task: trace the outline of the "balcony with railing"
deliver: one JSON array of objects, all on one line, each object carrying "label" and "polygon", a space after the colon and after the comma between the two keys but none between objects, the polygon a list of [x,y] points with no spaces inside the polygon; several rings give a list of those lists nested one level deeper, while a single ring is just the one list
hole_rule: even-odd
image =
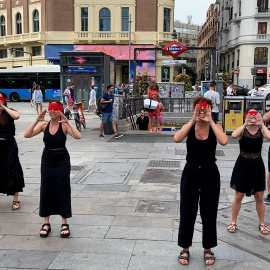
[{"label": "balcony with railing", "polygon": [[233,5],[233,1],[231,0],[227,0],[225,3],[225,10],[226,10],[230,9]]},{"label": "balcony with railing", "polygon": [[239,11],[235,13],[234,14],[233,22],[235,23],[237,23],[241,22],[242,18],[241,15],[241,11]]},{"label": "balcony with railing", "polygon": [[[96,32],[78,31],[80,32],[74,32],[74,41],[77,42],[83,41],[86,42],[86,41],[91,42],[98,41],[113,42],[120,43],[121,41],[124,42],[128,42],[129,40],[129,32],[108,32],[102,31]],[[131,40],[133,43],[134,39],[134,33],[131,33]]]},{"label": "balcony with railing", "polygon": [[27,33],[18,35],[16,35],[0,36],[0,44],[10,44],[21,43],[38,42],[42,42],[46,40],[46,33],[44,32],[35,32],[31,33]]},{"label": "balcony with railing", "polygon": [[257,8],[256,9],[255,14],[255,18],[270,18],[270,9],[268,7],[264,7],[260,8],[261,7]]},{"label": "balcony with railing", "polygon": [[262,58],[264,59],[254,59],[254,65],[267,65],[268,62],[266,58]]}]

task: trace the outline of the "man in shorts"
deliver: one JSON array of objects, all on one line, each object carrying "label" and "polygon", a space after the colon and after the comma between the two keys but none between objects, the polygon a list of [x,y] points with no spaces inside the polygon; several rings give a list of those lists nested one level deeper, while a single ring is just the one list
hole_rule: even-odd
[{"label": "man in shorts", "polygon": [[90,111],[91,106],[92,104],[95,108],[96,104],[96,92],[94,88],[94,85],[91,85],[90,87],[91,91],[90,92],[90,96],[88,108],[89,109],[85,110],[86,112]]},{"label": "man in shorts", "polygon": [[104,139],[103,130],[104,132],[104,127],[108,119],[109,119],[110,122],[112,122],[112,127],[115,135],[115,139],[118,139],[124,135],[118,135],[117,130],[116,124],[116,120],[115,116],[113,112],[114,94],[114,87],[113,85],[109,85],[108,87],[107,85],[107,93],[105,93],[101,99],[101,103],[106,103],[107,105],[103,111],[101,112],[102,118],[101,117],[102,122],[100,126],[100,133],[99,137],[100,139]]}]

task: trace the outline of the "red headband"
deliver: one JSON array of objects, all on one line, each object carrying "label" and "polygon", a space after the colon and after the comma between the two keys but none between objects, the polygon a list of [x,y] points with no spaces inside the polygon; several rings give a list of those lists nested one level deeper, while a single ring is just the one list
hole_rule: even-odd
[{"label": "red headband", "polygon": [[250,111],[248,111],[245,115],[245,119],[248,115],[248,114],[252,116],[256,116],[258,113],[258,111],[254,110]]},{"label": "red headband", "polygon": [[201,108],[205,108],[210,105],[206,102],[198,102],[198,104]]},{"label": "red headband", "polygon": [[0,101],[7,102],[7,98],[5,97],[0,97]]},{"label": "red headband", "polygon": [[55,102],[49,104],[48,111],[61,111],[62,113],[63,109],[63,105],[61,104],[59,104]]}]

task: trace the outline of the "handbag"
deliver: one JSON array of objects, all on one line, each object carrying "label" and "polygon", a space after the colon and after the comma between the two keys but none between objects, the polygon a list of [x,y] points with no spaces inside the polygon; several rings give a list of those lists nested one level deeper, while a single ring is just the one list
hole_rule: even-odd
[{"label": "handbag", "polygon": [[155,111],[157,109],[158,103],[157,101],[150,99],[145,99],[144,102],[144,107],[146,111],[151,112]]}]

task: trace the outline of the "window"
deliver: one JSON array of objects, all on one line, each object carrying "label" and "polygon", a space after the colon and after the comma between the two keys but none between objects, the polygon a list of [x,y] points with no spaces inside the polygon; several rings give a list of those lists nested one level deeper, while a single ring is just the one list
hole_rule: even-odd
[{"label": "window", "polygon": [[167,8],[164,8],[164,32],[170,32],[170,27],[171,13],[171,9]]},{"label": "window", "polygon": [[266,47],[257,47],[256,49],[255,47],[254,56],[254,64],[257,65],[267,65],[268,55],[268,48]]},{"label": "window", "polygon": [[267,23],[258,23],[258,34],[266,34],[267,32]]},{"label": "window", "polygon": [[105,8],[104,8],[100,10],[99,15],[100,23],[99,30],[102,31],[111,31],[111,13],[109,9]]},{"label": "window", "polygon": [[23,49],[24,48],[16,48],[15,55],[15,57],[23,57],[24,56]]},{"label": "window", "polygon": [[32,47],[32,56],[37,56],[42,55],[41,50],[41,46],[34,46],[36,47]]},{"label": "window", "polygon": [[22,34],[22,25],[21,14],[19,13],[17,13],[16,18],[16,34]]},{"label": "window", "polygon": [[88,8],[81,8],[81,31],[88,31]]},{"label": "window", "polygon": [[3,16],[2,15],[0,20],[1,28],[1,34],[0,32],[1,36],[6,36],[6,28],[5,17]]},{"label": "window", "polygon": [[259,12],[268,12],[268,0],[257,0],[258,13]]},{"label": "window", "polygon": [[7,58],[7,49],[2,49],[4,50],[0,50],[0,58]]},{"label": "window", "polygon": [[39,32],[39,12],[38,10],[34,10],[33,15],[33,32]]},{"label": "window", "polygon": [[122,31],[129,31],[129,8],[123,7],[122,10]]}]

